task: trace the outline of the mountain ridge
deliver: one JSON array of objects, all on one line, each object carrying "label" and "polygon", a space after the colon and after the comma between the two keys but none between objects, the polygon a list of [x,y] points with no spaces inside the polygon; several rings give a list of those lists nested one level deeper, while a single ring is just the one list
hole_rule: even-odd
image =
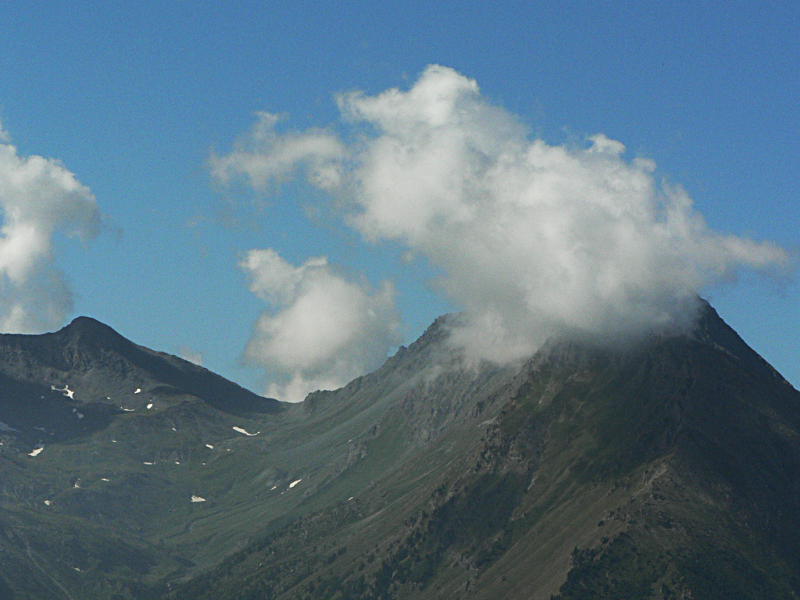
[{"label": "mountain ridge", "polygon": [[[148,392],[148,386],[158,386],[160,393],[178,395],[184,393],[198,397],[222,410],[238,412],[242,414],[254,412],[274,412],[280,410],[280,403],[273,399],[264,398],[202,367],[173,355],[155,351],[133,343],[110,327],[92,318],[80,316],[56,332],[38,335],[0,334],[0,375],[31,384],[48,380],[50,389],[81,382],[82,391],[72,398],[81,403],[88,395],[94,403],[111,403],[111,392],[124,393],[121,388],[141,388]],[[141,404],[141,398],[136,398],[136,405]]]},{"label": "mountain ridge", "polygon": [[[467,386],[472,397],[431,406],[433,412],[446,408],[460,415],[437,430],[435,413],[421,420],[407,418],[408,430],[427,432],[414,443],[458,455],[442,461],[424,453],[431,465],[442,464],[443,475],[427,488],[418,474],[412,479],[424,492],[383,489],[394,503],[366,491],[362,510],[388,520],[387,507],[418,506],[396,518],[394,533],[371,537],[371,554],[383,557],[371,566],[349,567],[360,551],[327,568],[325,559],[302,572],[297,562],[291,585],[282,572],[266,568],[241,597],[298,598],[639,598],[795,598],[798,540],[793,528],[768,528],[769,514],[795,515],[798,494],[789,474],[800,475],[798,439],[798,393],[762,359],[706,303],[695,331],[690,336],[656,336],[618,353],[568,342],[554,342],[514,374],[494,372],[502,381],[481,391],[474,381]],[[278,533],[269,540],[196,581],[174,598],[223,598],[228,580],[255,579],[257,570],[242,568],[257,555],[262,562],[271,552],[292,552]],[[422,385],[414,396],[395,390],[394,411],[412,404],[411,415],[419,413],[431,390]],[[391,440],[391,407],[363,447],[366,463],[381,439]],[[334,407],[337,395],[368,395],[369,375],[343,391],[323,394]],[[354,540],[370,537],[369,515],[351,525]],[[310,532],[330,514],[324,510],[298,526]],[[753,470],[749,456],[774,467],[771,474]],[[412,466],[401,466],[383,478],[400,480]],[[470,427],[480,428],[480,440],[459,438]],[[617,564],[626,555],[636,569],[621,569]],[[754,524],[749,528],[731,520],[734,515]],[[749,427],[750,421],[769,425],[769,431]],[[759,493],[760,488],[776,491],[774,499]],[[320,530],[317,538],[338,545]],[[392,366],[392,358],[374,376]],[[336,535],[348,538],[344,525]],[[737,585],[720,585],[727,577]]]},{"label": "mountain ridge", "polygon": [[[364,599],[507,598],[559,599],[798,598],[800,586],[800,394],[739,337],[706,303],[690,335],[645,337],[635,346],[613,349],[567,341],[553,341],[528,360],[507,367],[466,365],[446,342],[448,316],[437,319],[415,343],[401,348],[378,369],[337,390],[314,392],[300,405],[277,405],[277,410],[235,410],[236,387],[225,388],[231,397],[210,399],[191,393],[209,380],[203,369],[133,344],[93,319],[81,318],[45,339],[78,359],[46,400],[65,409],[52,428],[89,421],[92,395],[111,396],[104,419],[62,438],[31,428],[0,432],[0,460],[9,467],[0,488],[0,557],[0,576],[13,600],[47,597],[183,600],[342,598]],[[23,372],[21,354],[5,352],[7,338],[0,337],[0,378]],[[118,363],[108,357],[109,346],[162,365],[149,371],[122,357]],[[176,372],[193,381],[180,387],[153,377]],[[8,395],[0,395],[0,412],[21,403]],[[48,580],[30,564],[31,555],[51,575]],[[118,374],[103,380],[101,366]],[[95,336],[100,353],[88,352]],[[25,455],[41,445],[41,455]],[[86,411],[80,420],[70,409]]]}]

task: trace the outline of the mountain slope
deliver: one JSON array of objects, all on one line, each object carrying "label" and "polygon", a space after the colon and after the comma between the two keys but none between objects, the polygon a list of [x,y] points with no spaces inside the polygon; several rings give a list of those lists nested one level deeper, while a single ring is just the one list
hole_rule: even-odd
[{"label": "mountain slope", "polygon": [[[225,506],[224,491],[251,460],[252,439],[236,430],[255,432],[262,421],[267,425],[279,419],[283,409],[278,401],[262,398],[188,361],[137,346],[98,321],[81,317],[56,333],[40,335],[0,335],[0,460],[4,467],[0,490],[0,581],[4,581],[6,598],[135,598],[158,597],[165,578],[190,569],[197,559],[195,549],[170,546],[164,540],[191,525],[205,536],[209,529],[193,522],[199,516],[192,495],[208,494],[208,505]],[[219,550],[233,546],[235,541],[217,540]],[[230,526],[229,538],[245,526]]]},{"label": "mountain slope", "polygon": [[0,459],[5,467],[0,492],[0,596],[17,600],[39,598],[212,600],[274,599],[593,598],[798,598],[800,586],[800,395],[730,329],[708,305],[691,336],[656,336],[619,350],[555,340],[522,365],[467,367],[446,343],[452,316],[439,318],[417,342],[400,350],[379,369],[335,391],[313,393],[300,405],[284,405],[252,394],[190,363],[137,346],[96,321],[81,318],[60,332],[38,336],[0,336],[0,422]]},{"label": "mountain slope", "polygon": [[438,323],[414,346],[390,360],[382,369],[337,392],[315,396],[309,401],[327,424],[352,407],[386,404],[355,459],[337,479],[361,483],[352,500],[321,505],[309,496],[307,514],[276,525],[269,534],[173,594],[174,598],[443,598],[796,598],[800,592],[800,499],[800,395],[740,339],[708,306],[692,336],[650,339],[622,352],[554,342],[519,369],[468,371],[434,351],[443,323]]},{"label": "mountain slope", "polygon": [[[144,408],[147,393],[154,392],[162,396],[186,394],[196,397],[222,411],[239,413],[279,411],[279,403],[256,395],[203,368],[176,357],[135,345],[104,324],[87,317],[79,317],[59,332],[41,335],[22,335],[0,334],[0,375],[6,384],[4,390],[15,384],[30,393],[38,392],[44,403],[24,402],[25,393],[7,393],[3,398],[4,414],[7,419],[23,418],[26,410],[40,410],[42,416],[58,412],[65,396],[81,405],[105,404],[117,407],[124,398],[135,408]],[[8,404],[19,400],[20,415],[15,415]],[[138,388],[141,394],[132,394]]]}]

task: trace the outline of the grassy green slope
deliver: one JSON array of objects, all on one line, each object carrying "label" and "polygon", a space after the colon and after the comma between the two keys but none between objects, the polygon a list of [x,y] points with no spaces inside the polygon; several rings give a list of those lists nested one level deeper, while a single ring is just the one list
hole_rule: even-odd
[{"label": "grassy green slope", "polygon": [[[543,598],[795,598],[798,592],[798,482],[800,474],[798,393],[738,339],[709,308],[693,338],[651,339],[635,350],[618,353],[567,344],[554,345],[519,371],[453,375],[444,372],[394,395],[393,406],[384,411],[365,452],[336,479],[364,489],[351,501],[309,496],[304,511],[287,514],[271,532],[173,594],[174,598]],[[440,420],[438,399],[460,417]]]}]

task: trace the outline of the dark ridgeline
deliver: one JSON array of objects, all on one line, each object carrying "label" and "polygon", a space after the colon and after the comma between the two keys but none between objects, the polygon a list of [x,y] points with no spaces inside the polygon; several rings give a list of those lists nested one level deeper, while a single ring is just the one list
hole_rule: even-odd
[{"label": "dark ridgeline", "polygon": [[[10,598],[319,599],[539,598],[548,599],[798,598],[800,590],[800,394],[731,330],[707,304],[692,335],[653,337],[620,351],[555,340],[522,365],[466,368],[445,344],[449,317],[438,319],[416,343],[402,349],[379,369],[335,391],[313,393],[303,404],[288,406],[255,395],[191,363],[137,346],[93,319],[81,318],[53,335],[0,337],[0,420],[5,424],[0,459],[6,468],[0,524],[0,591]],[[40,456],[25,456],[35,446],[45,447]]]},{"label": "dark ridgeline", "polygon": [[[20,424],[22,431],[37,423],[63,422],[64,411],[79,406],[86,418],[70,427],[53,428],[61,436],[70,436],[105,426],[118,410],[118,396],[128,394],[136,387],[165,396],[194,396],[222,411],[243,414],[278,411],[280,406],[277,401],[259,396],[203,368],[177,357],[136,345],[103,323],[88,317],[79,317],[57,332],[40,335],[0,334],[0,400],[5,407],[9,425]],[[58,391],[71,384],[81,390],[72,403],[64,403],[65,393]]]}]

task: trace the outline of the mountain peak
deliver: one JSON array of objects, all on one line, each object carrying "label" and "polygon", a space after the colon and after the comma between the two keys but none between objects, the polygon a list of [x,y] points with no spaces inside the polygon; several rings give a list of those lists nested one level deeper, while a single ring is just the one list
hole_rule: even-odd
[{"label": "mountain peak", "polygon": [[67,325],[63,329],[67,330],[86,331],[96,331],[101,330],[105,331],[109,330],[114,331],[111,327],[91,317],[85,316],[79,316],[75,318]]},{"label": "mountain peak", "polygon": [[118,345],[122,342],[130,342],[111,327],[93,318],[85,316],[79,316],[71,321],[71,322],[53,335],[64,338],[70,341],[74,340],[93,345]]},{"label": "mountain peak", "polygon": [[106,325],[94,318],[84,315],[80,315],[72,320],[68,326],[106,326]]}]

